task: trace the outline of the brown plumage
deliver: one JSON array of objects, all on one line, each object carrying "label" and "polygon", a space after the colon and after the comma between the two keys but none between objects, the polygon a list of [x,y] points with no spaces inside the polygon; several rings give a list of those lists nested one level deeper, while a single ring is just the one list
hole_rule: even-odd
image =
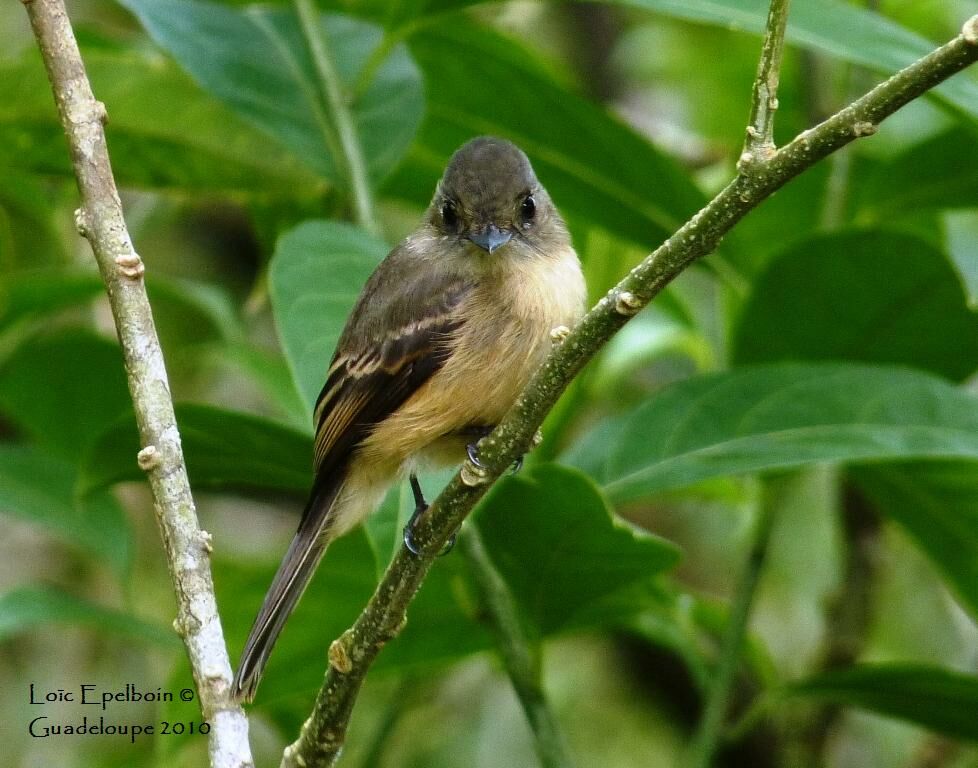
[{"label": "brown plumage", "polygon": [[502,418],[548,352],[552,328],[575,323],[584,310],[585,288],[579,264],[564,224],[523,153],[509,142],[484,136],[469,142],[453,155],[421,226],[388,255],[368,280],[340,338],[316,407],[315,482],[298,528],[255,621],[233,682],[234,695],[247,701],[252,699],[274,642],[309,581],[329,541],[353,527],[378,506],[389,486],[417,465],[460,463],[474,427],[492,427]]}]

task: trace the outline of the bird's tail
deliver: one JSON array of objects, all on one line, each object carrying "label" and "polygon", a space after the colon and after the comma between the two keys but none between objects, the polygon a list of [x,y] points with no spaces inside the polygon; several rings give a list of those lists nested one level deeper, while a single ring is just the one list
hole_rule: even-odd
[{"label": "bird's tail", "polygon": [[342,482],[338,481],[314,490],[305,509],[302,519],[271,585],[249,635],[232,684],[232,695],[236,701],[251,701],[254,697],[269,656],[282,629],[310,581],[330,539],[330,525]]}]

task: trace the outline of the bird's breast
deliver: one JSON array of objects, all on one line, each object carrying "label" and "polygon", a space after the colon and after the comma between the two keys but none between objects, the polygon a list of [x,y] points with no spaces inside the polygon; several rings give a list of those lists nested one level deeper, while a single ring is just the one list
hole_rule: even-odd
[{"label": "bird's breast", "polygon": [[560,258],[526,261],[498,277],[479,283],[457,309],[462,324],[449,341],[453,351],[441,368],[364,442],[365,450],[388,452],[392,460],[401,461],[429,447],[442,461],[461,460],[462,454],[450,459],[438,445],[452,453],[466,443],[450,436],[472,426],[492,426],[500,421],[551,349],[551,332],[556,326],[572,326],[584,312],[585,290],[577,256],[570,250]]}]

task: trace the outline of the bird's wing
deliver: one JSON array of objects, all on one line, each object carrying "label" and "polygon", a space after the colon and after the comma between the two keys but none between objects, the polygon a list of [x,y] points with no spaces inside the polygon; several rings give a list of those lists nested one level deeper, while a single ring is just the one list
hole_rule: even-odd
[{"label": "bird's wing", "polygon": [[[315,462],[317,482],[342,470],[352,451],[374,426],[396,410],[445,363],[452,352],[452,339],[463,322],[455,311],[472,289],[472,283],[456,277],[427,274],[401,287],[394,300],[388,296],[387,306],[378,306],[376,291],[368,284],[344,331],[316,406]],[[386,313],[385,323],[378,322],[378,313]]]}]

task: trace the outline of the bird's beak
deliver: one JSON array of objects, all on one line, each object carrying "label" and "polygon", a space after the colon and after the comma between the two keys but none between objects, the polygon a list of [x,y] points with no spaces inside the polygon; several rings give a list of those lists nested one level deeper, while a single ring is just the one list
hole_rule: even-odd
[{"label": "bird's beak", "polygon": [[484,250],[491,254],[500,247],[506,244],[511,239],[512,235],[509,231],[500,230],[495,224],[490,224],[486,228],[479,232],[468,235],[468,239]]}]

